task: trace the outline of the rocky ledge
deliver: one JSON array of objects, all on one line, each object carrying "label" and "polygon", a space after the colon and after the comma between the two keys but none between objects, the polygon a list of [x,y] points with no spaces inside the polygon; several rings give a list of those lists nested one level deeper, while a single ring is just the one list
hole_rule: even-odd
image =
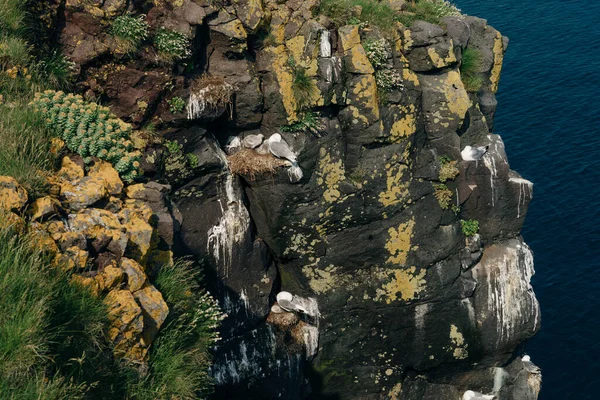
[{"label": "rocky ledge", "polygon": [[[90,235],[89,226],[103,226],[111,244],[104,269],[129,275],[128,290],[108,295],[121,309],[141,305],[144,322],[152,315],[139,293],[150,291],[135,261],[145,263],[156,231],[165,250],[203,259],[211,289],[227,314],[211,373],[217,385],[215,398],[433,399],[459,399],[468,390],[495,394],[502,399],[536,399],[541,378],[520,359],[522,344],[540,329],[540,311],[529,281],[534,273],[532,252],[519,235],[532,195],[532,184],[509,167],[501,137],[494,132],[495,95],[508,40],[479,17],[445,16],[439,25],[418,21],[408,27],[397,22],[383,30],[365,23],[341,26],[318,12],[319,1],[218,1],[190,0],[142,2],[69,0],[48,12],[55,13],[58,35],[66,55],[76,64],[79,91],[89,99],[100,99],[119,117],[137,128],[153,132],[140,148],[145,183],[127,187],[125,200],[112,196],[117,189],[90,172],[84,178],[79,171],[73,190],[66,182],[59,193],[76,213],[68,216],[69,231],[49,231],[76,265],[84,255],[75,235]],[[142,16],[152,36],[169,29],[187,40],[189,52],[167,58],[158,42],[144,41],[135,52],[127,52],[105,26],[127,11]],[[146,349],[153,331],[137,325],[132,346]],[[148,211],[135,209],[138,189],[159,202]],[[474,161],[460,155],[466,146],[483,146],[487,153]],[[119,214],[120,220],[96,218],[89,204]],[[276,303],[276,294],[282,291],[292,293],[294,308]],[[468,74],[463,67],[469,51],[479,60]],[[280,134],[289,154],[275,150],[273,134]],[[165,311],[148,324],[158,330]],[[389,3],[401,10],[403,1]]]}]

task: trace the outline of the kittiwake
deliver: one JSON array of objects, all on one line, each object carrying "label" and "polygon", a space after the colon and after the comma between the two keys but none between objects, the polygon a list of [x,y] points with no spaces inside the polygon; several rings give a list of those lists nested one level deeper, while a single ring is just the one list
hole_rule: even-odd
[{"label": "kittiwake", "polygon": [[494,395],[486,395],[479,392],[476,392],[471,390],[467,390],[462,396],[462,400],[491,400],[496,398],[496,396]]},{"label": "kittiwake", "polygon": [[466,161],[476,161],[481,159],[487,151],[489,149],[489,145],[487,146],[478,146],[476,147],[466,146],[461,152],[462,159]]},{"label": "kittiwake", "polygon": [[242,146],[249,149],[253,149],[259,146],[263,143],[263,138],[265,137],[261,134],[257,134],[259,135],[248,135],[243,138],[242,142]]}]

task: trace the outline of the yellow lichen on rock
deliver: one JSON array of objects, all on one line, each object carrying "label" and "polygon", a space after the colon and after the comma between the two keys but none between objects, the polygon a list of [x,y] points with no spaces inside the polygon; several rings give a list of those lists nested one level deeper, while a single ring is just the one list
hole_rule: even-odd
[{"label": "yellow lichen on rock", "polygon": [[388,304],[394,301],[402,300],[407,301],[415,299],[417,295],[425,289],[426,281],[424,278],[426,274],[426,269],[421,269],[417,274],[416,267],[413,266],[407,269],[399,269],[391,271],[393,274],[390,281],[377,290],[375,300],[379,301],[384,300]]},{"label": "yellow lichen on rock", "polygon": [[142,310],[136,301],[132,293],[127,290],[113,290],[105,297],[104,301],[107,305],[109,310],[109,319],[111,324],[108,331],[108,335],[115,345],[113,350],[116,355],[130,361],[140,363],[144,361],[147,353],[147,347],[141,336],[144,328]]},{"label": "yellow lichen on rock", "polygon": [[134,260],[123,257],[121,260],[120,266],[123,271],[127,277],[127,282],[129,291],[134,292],[142,288],[146,282],[147,277],[141,265]]},{"label": "yellow lichen on rock", "polygon": [[27,191],[13,178],[9,176],[0,176],[0,210],[10,211],[13,210],[17,211],[24,207],[28,199]]},{"label": "yellow lichen on rock", "polygon": [[446,56],[442,56],[438,54],[435,48],[431,46],[427,48],[427,54],[431,61],[433,66],[437,68],[441,68],[446,67],[453,63],[457,61],[454,51],[453,41],[450,38],[449,43],[449,47],[448,52]]},{"label": "yellow lichen on rock", "polygon": [[331,155],[322,147],[320,151],[319,168],[317,172],[317,184],[324,187],[323,198],[327,203],[332,203],[336,201],[340,198],[341,194],[339,190],[339,185],[345,178],[345,169],[342,160],[333,161]]},{"label": "yellow lichen on rock", "polygon": [[340,285],[340,277],[338,272],[338,268],[332,265],[328,265],[325,269],[321,269],[310,266],[304,266],[302,269],[303,274],[308,278],[308,284],[313,291],[318,294],[324,294],[329,291],[333,290]]},{"label": "yellow lichen on rock", "polygon": [[379,202],[386,207],[395,205],[406,200],[409,195],[408,187],[410,182],[405,179],[410,172],[408,167],[403,164],[388,165],[386,167],[386,191],[379,193]]},{"label": "yellow lichen on rock", "polygon": [[372,74],[375,72],[371,64],[368,59],[365,51],[361,44],[359,29],[357,25],[349,25],[339,29],[339,37],[347,64],[350,72],[362,74]]},{"label": "yellow lichen on rock", "polygon": [[464,119],[466,113],[471,104],[468,94],[465,89],[458,71],[454,70],[448,72],[446,79],[442,83],[442,90],[445,96],[448,109],[456,118],[460,120]]},{"label": "yellow lichen on rock", "polygon": [[[365,115],[366,119],[371,123],[377,121],[380,116],[376,81],[374,75],[361,75],[359,80],[349,87],[352,94],[353,95],[348,97],[348,104],[354,104],[359,111],[359,115]],[[360,111],[366,111],[366,113],[360,113]]]},{"label": "yellow lichen on rock", "polygon": [[119,195],[123,189],[124,185],[117,172],[110,163],[99,160],[94,165],[90,170],[88,176],[93,177],[98,177],[104,180],[107,192],[111,195]]},{"label": "yellow lichen on rock", "polygon": [[61,169],[56,173],[57,177],[64,179],[68,181],[75,181],[80,179],[84,177],[85,173],[83,168],[72,160],[69,156],[64,156],[61,162]]},{"label": "yellow lichen on rock", "polygon": [[268,49],[272,54],[272,67],[278,82],[281,99],[287,115],[288,122],[295,122],[297,119],[297,104],[293,90],[293,75],[289,69],[288,62],[289,57],[287,52],[285,46],[281,45],[276,47],[272,47]]},{"label": "yellow lichen on rock", "polygon": [[493,65],[490,74],[490,87],[491,91],[495,93],[498,89],[499,80],[503,62],[504,52],[502,36],[500,32],[496,32],[496,36],[494,40],[494,45],[492,50],[493,54]]},{"label": "yellow lichen on rock", "polygon": [[410,136],[415,133],[417,128],[416,121],[416,109],[414,104],[407,105],[401,105],[393,107],[392,110],[394,111],[393,116],[395,118],[401,115],[401,118],[393,123],[390,132],[390,138],[392,143],[397,143]]},{"label": "yellow lichen on rock", "polygon": [[28,213],[33,221],[37,220],[48,216],[55,213],[60,204],[58,200],[52,197],[48,196],[44,196],[37,199],[29,206]]},{"label": "yellow lichen on rock", "polygon": [[452,344],[449,349],[453,352],[454,359],[467,359],[468,355],[467,349],[468,345],[465,341],[463,334],[458,330],[458,327],[453,324],[450,327],[450,339]]},{"label": "yellow lichen on rock", "polygon": [[158,332],[158,331],[168,316],[169,310],[168,306],[164,300],[162,295],[153,285],[149,285],[133,293],[134,298],[137,300],[144,312],[144,322],[143,335],[144,341],[149,347]]},{"label": "yellow lichen on rock", "polygon": [[390,254],[387,260],[388,263],[405,266],[408,254],[411,248],[411,239],[415,223],[414,217],[404,223],[401,223],[398,228],[390,227],[388,233],[390,237],[386,243],[385,248]]}]

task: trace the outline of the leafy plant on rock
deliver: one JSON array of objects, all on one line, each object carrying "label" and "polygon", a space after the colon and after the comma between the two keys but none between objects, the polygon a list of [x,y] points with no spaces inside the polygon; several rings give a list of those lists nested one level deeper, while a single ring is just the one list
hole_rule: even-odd
[{"label": "leafy plant on rock", "polygon": [[457,162],[456,160],[452,160],[446,156],[439,157],[440,165],[439,178],[440,182],[445,182],[448,180],[453,180],[458,176],[459,172],[458,168],[456,166]]},{"label": "leafy plant on rock", "polygon": [[300,116],[299,120],[289,125],[284,126],[280,127],[281,131],[286,132],[309,132],[315,135],[320,135],[320,132],[323,131],[324,127],[320,121],[317,114],[313,112],[305,112]]},{"label": "leafy plant on rock", "polygon": [[165,179],[169,182],[175,184],[180,183],[193,176],[195,170],[199,164],[197,156],[191,153],[184,153],[183,146],[176,141],[168,141],[164,144],[167,150],[163,160],[163,174]]},{"label": "leafy plant on rock", "polygon": [[135,16],[129,13],[116,17],[112,22],[110,32],[116,39],[120,50],[126,53],[131,53],[136,51],[140,45],[148,36],[149,27],[144,15]]},{"label": "leafy plant on rock", "polygon": [[169,104],[169,111],[172,113],[178,113],[183,112],[184,108],[185,109],[186,102],[180,97],[176,96],[166,102]]},{"label": "leafy plant on rock", "polygon": [[463,220],[459,221],[461,222],[462,231],[465,236],[473,236],[478,233],[479,229],[479,222],[476,220],[470,219],[472,220]]},{"label": "leafy plant on rock", "polygon": [[435,190],[434,195],[438,201],[439,204],[442,209],[449,209],[452,198],[452,191],[448,189],[448,187],[444,184],[434,185]]},{"label": "leafy plant on rock", "polygon": [[157,30],[155,35],[154,42],[156,48],[161,59],[172,62],[187,58],[191,55],[190,41],[188,37],[181,33],[176,31],[162,27]]},{"label": "leafy plant on rock", "polygon": [[131,131],[131,126],[119,119],[110,112],[109,108],[85,101],[80,95],[66,94],[61,91],[48,90],[42,93],[37,93],[32,103],[34,110],[42,114],[47,125],[57,133],[65,142],[68,149],[82,156],[86,163],[91,163],[93,157],[110,162],[119,173],[122,179],[128,182],[132,181],[138,176],[141,154],[134,147],[130,139]]},{"label": "leafy plant on rock", "polygon": [[367,41],[363,44],[367,57],[375,70],[375,77],[377,88],[384,94],[393,90],[403,88],[403,80],[401,74],[389,66],[388,65],[388,58],[392,55],[388,48],[387,40],[383,38],[375,41]]}]

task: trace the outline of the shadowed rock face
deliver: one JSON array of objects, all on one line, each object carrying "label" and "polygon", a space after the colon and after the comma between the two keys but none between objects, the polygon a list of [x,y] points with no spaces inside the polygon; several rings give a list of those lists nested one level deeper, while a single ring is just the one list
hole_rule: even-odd
[{"label": "shadowed rock face", "polygon": [[[144,169],[152,179],[172,184],[170,208],[177,222],[165,235],[180,254],[193,254],[205,260],[209,285],[229,317],[224,322],[212,372],[218,387],[214,398],[437,399],[458,399],[466,389],[487,393],[494,390],[507,398],[534,399],[538,397],[514,352],[540,328],[539,306],[529,283],[534,272],[532,253],[519,235],[532,195],[532,184],[510,169],[501,137],[492,132],[499,76],[507,41],[485,21],[474,17],[444,19],[445,28],[418,21],[410,29],[398,24],[387,37],[386,71],[400,78],[401,84],[384,93],[377,85],[376,75],[363,44],[384,37],[375,29],[361,31],[354,25],[336,28],[326,18],[312,16],[318,1],[271,1],[210,2],[183,0],[146,8],[151,30],[164,25],[191,37],[194,63],[166,65],[156,61],[151,45],[144,45],[134,57],[108,59],[113,38],[85,27],[111,17],[108,10],[96,11],[67,2],[61,39],[67,53],[77,64],[89,95],[103,96],[116,114],[139,127],[152,121],[161,135],[182,145],[182,151],[197,158],[192,171],[163,173],[160,167],[165,150],[158,144],[148,144]],[[285,168],[253,178],[230,174],[225,153],[221,149],[228,137],[262,133],[267,138],[278,131],[297,155],[304,178],[292,185]],[[204,73],[221,76],[236,89],[233,98],[189,122],[183,113],[171,112],[168,101],[175,97],[190,98],[194,80]],[[459,67],[465,47],[479,50],[481,87],[476,94],[465,91]],[[288,291],[312,306],[303,314],[271,312],[277,291]],[[490,145],[488,153],[479,161],[462,161],[460,151],[467,145]],[[282,133],[280,127],[304,121],[308,112],[315,112],[313,128]],[[457,177],[441,183],[440,170],[447,161],[456,161]],[[478,220],[480,235],[466,238],[460,220]],[[306,94],[293,84],[300,67],[311,85]],[[91,40],[84,46],[75,46],[78,37]],[[114,6],[123,13],[126,5],[117,2]]]}]

